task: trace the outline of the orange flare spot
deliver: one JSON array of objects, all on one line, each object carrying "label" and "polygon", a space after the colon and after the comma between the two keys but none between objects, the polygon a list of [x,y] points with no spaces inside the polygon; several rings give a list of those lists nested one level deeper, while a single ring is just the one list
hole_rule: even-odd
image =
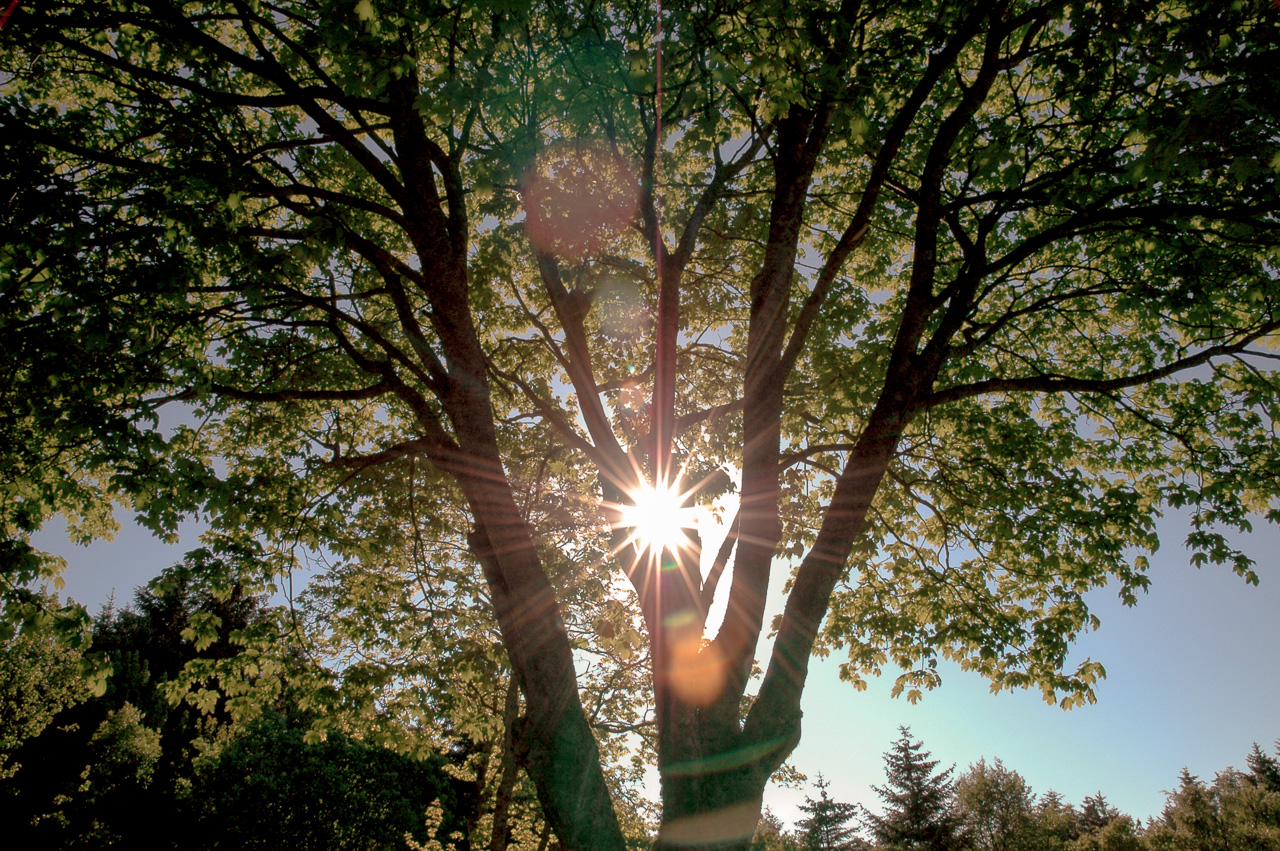
[{"label": "orange flare spot", "polygon": [[704,647],[699,637],[691,636],[676,643],[672,651],[668,671],[669,684],[675,694],[682,702],[698,706],[708,706],[718,698],[724,688],[727,676],[725,660],[715,643]]}]

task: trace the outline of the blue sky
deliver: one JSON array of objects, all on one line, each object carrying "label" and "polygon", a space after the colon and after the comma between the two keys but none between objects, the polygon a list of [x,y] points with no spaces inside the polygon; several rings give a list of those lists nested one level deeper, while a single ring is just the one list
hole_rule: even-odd
[{"label": "blue sky", "polygon": [[[791,761],[812,780],[820,771],[830,782],[831,797],[877,808],[880,802],[870,785],[884,783],[882,754],[898,737],[898,725],[907,725],[944,768],[954,763],[958,774],[980,758],[997,759],[1022,774],[1037,794],[1053,788],[1074,804],[1100,790],[1111,804],[1141,820],[1158,815],[1183,766],[1207,781],[1227,766],[1243,767],[1252,741],[1272,753],[1280,726],[1280,529],[1259,528],[1243,542],[1246,551],[1257,560],[1260,586],[1250,586],[1225,567],[1192,568],[1183,542],[1189,529],[1185,516],[1170,515],[1160,522],[1161,548],[1152,558],[1152,587],[1133,609],[1122,605],[1111,587],[1093,593],[1091,604],[1103,623],[1100,630],[1082,637],[1072,658],[1101,660],[1109,674],[1097,689],[1097,703],[1067,712],[1044,703],[1036,692],[990,694],[986,681],[951,666],[943,671],[943,684],[914,706],[889,698],[890,676],[859,693],[837,679],[837,658],[813,661],[805,696],[802,740]],[[765,801],[786,823],[798,818],[804,790],[771,789]]]},{"label": "blue sky", "polygon": [[[1092,602],[1103,626],[1077,644],[1076,659],[1088,656],[1105,664],[1109,677],[1099,685],[1097,704],[1066,712],[1027,692],[991,694],[982,678],[945,667],[943,685],[914,706],[888,697],[891,676],[874,682],[861,694],[837,678],[838,657],[814,661],[804,701],[804,734],[791,762],[812,780],[823,773],[835,798],[876,807],[879,802],[870,785],[884,782],[882,755],[906,724],[944,766],[956,765],[958,774],[980,758],[997,758],[1023,775],[1037,794],[1054,788],[1075,804],[1099,790],[1118,808],[1139,818],[1158,815],[1183,766],[1205,779],[1229,765],[1242,766],[1252,741],[1271,751],[1280,731],[1280,532],[1263,526],[1245,540],[1245,549],[1257,560],[1261,586],[1249,586],[1224,567],[1193,568],[1181,543],[1187,532],[1186,518],[1172,515],[1161,522],[1162,549],[1152,558],[1152,588],[1133,609],[1121,605],[1111,587],[1095,593]],[[195,544],[198,527],[186,525],[181,545],[169,547],[136,526],[126,525],[116,539],[86,548],[71,546],[55,523],[37,537],[37,544],[67,557],[66,593],[96,612],[114,589],[118,605],[129,602],[133,591]],[[787,823],[796,821],[806,790],[770,788],[765,803]]]}]

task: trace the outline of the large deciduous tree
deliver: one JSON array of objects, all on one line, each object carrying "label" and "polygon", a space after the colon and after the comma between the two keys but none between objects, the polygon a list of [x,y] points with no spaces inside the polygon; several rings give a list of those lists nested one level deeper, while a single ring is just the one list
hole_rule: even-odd
[{"label": "large deciduous tree", "polygon": [[[745,846],[758,817],[763,786],[798,741],[808,660],[815,649],[847,648],[844,675],[858,685],[892,662],[910,699],[937,682],[936,661],[946,657],[1004,687],[1035,687],[1067,706],[1090,698],[1098,663],[1065,669],[1069,640],[1095,623],[1083,595],[1113,580],[1127,602],[1145,587],[1155,519],[1166,504],[1191,508],[1193,556],[1256,578],[1224,533],[1276,508],[1277,154],[1277,12],[1265,1],[705,2],[662,11],[649,2],[63,0],[18,6],[1,30],[6,204],[0,278],[5,403],[5,545],[23,557],[7,587],[39,570],[26,537],[52,511],[92,514],[101,494],[126,500],[163,534],[187,511],[210,519],[210,541],[270,570],[290,570],[292,547],[365,559],[378,547],[326,534],[354,507],[378,507],[377,489],[351,489],[375,468],[429,469],[435,497],[452,503],[418,544],[467,542],[461,563],[475,565],[523,699],[516,746],[554,833],[567,849],[619,849],[624,842],[575,670],[574,595],[585,577],[626,576],[648,645],[663,809],[659,846]],[[732,489],[726,542],[700,571],[696,536],[646,531],[638,510],[674,487],[685,506],[706,505]],[[793,570],[762,680],[748,695],[774,572]],[[188,424],[154,421],[162,403],[186,399]],[[598,623],[602,642],[626,627],[621,616]],[[544,510],[546,493],[562,494],[564,512]]]}]

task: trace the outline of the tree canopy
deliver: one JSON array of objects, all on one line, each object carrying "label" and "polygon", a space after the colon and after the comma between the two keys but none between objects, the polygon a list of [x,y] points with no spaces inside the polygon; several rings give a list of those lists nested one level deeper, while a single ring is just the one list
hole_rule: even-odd
[{"label": "tree canopy", "polygon": [[[1128,603],[1146,586],[1156,518],[1167,505],[1192,509],[1191,558],[1257,577],[1225,533],[1278,517],[1276,407],[1280,27],[1263,0],[709,2],[662,10],[647,2],[439,0],[64,0],[18,6],[0,31],[4,170],[0,279],[0,460],[7,595],[51,569],[28,535],[57,512],[85,536],[110,532],[112,503],[130,505],[161,535],[190,513],[209,521],[204,543],[261,584],[283,583],[307,553],[348,569],[339,586],[359,605],[362,583],[407,552],[430,599],[474,594],[523,696],[512,740],[550,826],[566,849],[622,848],[624,841],[595,735],[609,722],[580,691],[580,666],[609,682],[646,660],[663,805],[659,846],[745,846],[758,818],[763,787],[800,737],[800,700],[812,652],[847,651],[843,675],[858,686],[894,665],[894,691],[916,700],[946,657],[1006,688],[1033,687],[1067,707],[1091,699],[1101,664],[1065,665],[1071,639],[1097,624],[1084,595],[1111,582]],[[759,684],[752,681],[774,571],[792,571]],[[728,535],[703,568],[693,509],[722,510]]]},{"label": "tree canopy", "polygon": [[955,781],[955,807],[965,827],[964,831],[970,846],[976,851],[1009,851],[1036,847],[1033,841],[1028,841],[1035,818],[1032,792],[1025,780],[1015,771],[1007,769],[998,757],[990,766],[982,758]]}]

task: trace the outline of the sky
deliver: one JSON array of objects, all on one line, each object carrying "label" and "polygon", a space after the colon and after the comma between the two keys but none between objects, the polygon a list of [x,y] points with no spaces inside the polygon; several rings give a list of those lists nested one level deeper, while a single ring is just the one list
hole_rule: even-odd
[{"label": "sky", "polygon": [[[883,753],[899,738],[898,725],[906,725],[944,769],[955,764],[957,776],[979,759],[1000,760],[1023,776],[1037,795],[1053,788],[1074,804],[1101,790],[1110,804],[1143,821],[1160,813],[1184,766],[1205,781],[1229,765],[1242,768],[1253,741],[1272,753],[1280,733],[1280,532],[1259,522],[1242,545],[1256,561],[1261,584],[1252,587],[1225,567],[1193,568],[1183,542],[1189,529],[1186,515],[1168,515],[1159,524],[1162,547],[1151,559],[1152,588],[1132,609],[1122,605],[1113,586],[1093,592],[1089,600],[1103,625],[1077,642],[1071,664],[1088,656],[1106,666],[1107,678],[1096,688],[1097,703],[1068,711],[1044,703],[1038,692],[990,693],[986,680],[952,666],[943,668],[943,684],[914,706],[888,697],[892,674],[860,693],[838,679],[836,657],[813,661],[803,702],[803,732],[791,763],[812,781],[820,772],[830,783],[831,797],[878,809],[880,801],[870,786],[884,784]],[[772,788],[765,803],[787,823],[797,820],[806,791]]]},{"label": "sky", "polygon": [[[1183,766],[1206,781],[1228,766],[1243,767],[1252,741],[1273,752],[1280,729],[1280,531],[1261,522],[1243,546],[1258,561],[1259,587],[1250,586],[1225,567],[1192,568],[1182,543],[1189,528],[1184,515],[1169,514],[1159,525],[1162,547],[1151,559],[1152,587],[1133,609],[1122,606],[1113,587],[1094,592],[1090,602],[1103,622],[1100,630],[1083,637],[1073,652],[1072,664],[1087,656],[1103,663],[1109,676],[1097,687],[1097,703],[1067,712],[1044,703],[1037,692],[990,694],[985,680],[942,662],[943,684],[914,706],[889,696],[891,672],[860,693],[837,678],[838,656],[813,661],[805,694],[802,739],[790,762],[811,781],[802,789],[769,788],[765,804],[788,825],[804,815],[798,809],[819,773],[829,781],[831,797],[879,809],[879,800],[870,786],[884,784],[883,757],[905,724],[944,769],[954,764],[958,775],[979,759],[999,759],[1023,776],[1037,795],[1053,788],[1075,805],[1100,790],[1111,804],[1141,820],[1158,815]],[[187,523],[178,546],[167,546],[127,521],[114,541],[74,547],[55,521],[36,537],[36,545],[63,555],[68,562],[65,593],[96,612],[114,592],[117,605],[127,604],[134,590],[195,545],[199,528]]]}]

